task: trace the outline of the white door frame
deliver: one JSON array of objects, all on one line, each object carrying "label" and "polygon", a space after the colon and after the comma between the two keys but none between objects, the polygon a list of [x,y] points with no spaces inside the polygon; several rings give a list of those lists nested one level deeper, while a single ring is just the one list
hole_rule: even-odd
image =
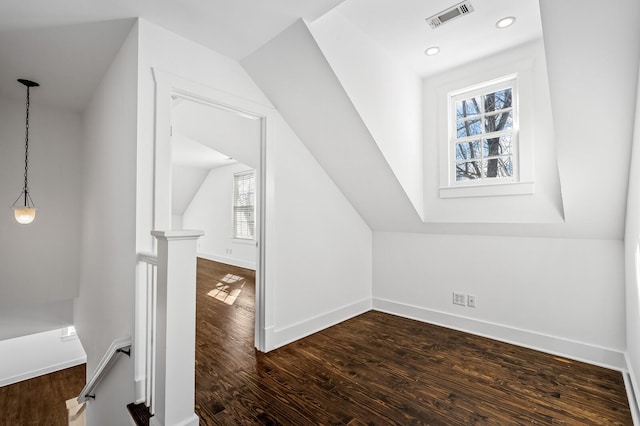
[{"label": "white door frame", "polygon": [[256,267],[255,345],[257,349],[264,352],[272,348],[266,330],[272,322],[272,314],[269,308],[272,299],[267,287],[268,270],[267,240],[272,241],[272,236],[269,231],[273,216],[270,212],[270,205],[267,201],[269,188],[273,188],[273,172],[267,168],[269,152],[266,148],[274,138],[275,118],[275,111],[272,107],[263,105],[199,83],[194,82],[152,67],[155,84],[155,123],[154,148],[155,158],[153,230],[171,230],[171,118],[172,96],[177,96],[203,104],[235,112],[260,121],[261,130],[260,151],[260,159],[257,177],[256,240],[258,248]]}]

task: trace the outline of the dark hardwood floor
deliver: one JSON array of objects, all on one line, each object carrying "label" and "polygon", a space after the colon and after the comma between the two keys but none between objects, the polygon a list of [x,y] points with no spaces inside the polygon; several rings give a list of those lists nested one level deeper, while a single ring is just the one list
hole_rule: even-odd
[{"label": "dark hardwood floor", "polygon": [[[251,271],[198,259],[196,355],[196,411],[203,425],[555,425],[633,425],[621,374],[610,370],[374,311],[369,312],[267,354],[256,352],[253,345],[255,274]],[[0,388],[0,425],[67,425],[65,401],[78,395],[85,383],[85,369],[83,365]]]},{"label": "dark hardwood floor", "polygon": [[68,416],[65,401],[78,396],[85,384],[85,364],[6,386],[0,388],[0,426],[34,426],[38,425],[57,426],[68,426]]},{"label": "dark hardwood floor", "polygon": [[256,352],[253,346],[255,283],[254,272],[199,259],[198,266],[196,369],[196,411],[203,425],[522,425],[631,425],[632,421],[621,373],[487,339],[374,311],[369,312],[267,354]]}]

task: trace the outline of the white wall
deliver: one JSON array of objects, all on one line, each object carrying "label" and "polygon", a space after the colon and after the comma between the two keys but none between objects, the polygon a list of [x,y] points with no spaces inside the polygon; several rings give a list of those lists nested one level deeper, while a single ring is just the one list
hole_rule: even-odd
[{"label": "white wall", "polygon": [[86,362],[86,356],[77,336],[62,339],[62,329],[57,329],[49,331],[0,341],[0,358],[2,362],[0,366],[0,387],[81,364]]},{"label": "white wall", "polygon": [[[279,115],[274,111],[274,118],[267,125],[277,137],[267,142],[268,162],[266,167],[268,190],[266,195],[268,231],[267,245],[267,328],[274,346],[305,335],[367,309],[370,305],[371,279],[371,231]],[[138,250],[146,250],[151,244],[148,235],[152,228],[153,185],[154,85],[151,66],[183,78],[257,104],[270,107],[270,103],[238,63],[141,19],[140,59],[138,175]],[[306,218],[298,214],[303,207]]]},{"label": "white wall", "polygon": [[[140,23],[139,87],[138,102],[139,128],[137,194],[137,222],[136,233],[137,247],[139,251],[153,251],[154,244],[150,232],[153,228],[153,176],[154,164],[153,137],[154,133],[155,87],[152,71],[152,66],[179,76],[266,105],[270,103],[248,77],[237,62],[142,19]],[[178,112],[184,107],[181,105]]]},{"label": "white wall", "polygon": [[319,46],[387,161],[419,216],[423,216],[423,183],[422,100],[421,96],[422,81],[407,65],[398,61],[393,55],[371,39],[342,15],[338,7],[309,24],[309,28]]},{"label": "white wall", "polygon": [[182,217],[193,198],[204,181],[209,172],[208,170],[202,168],[177,165],[172,164],[172,187],[171,191],[172,207],[172,229],[184,229],[182,223]]},{"label": "white wall", "polygon": [[[87,354],[87,379],[92,376],[97,365],[114,339],[134,335],[134,300],[136,255],[135,246],[136,186],[137,55],[138,26],[134,25],[114,60],[96,89],[84,113],[83,180],[83,198],[82,249],[80,275],[80,292],[75,308],[76,329]],[[87,424],[95,425],[116,424],[129,424],[130,420],[125,405],[134,401],[133,360],[121,357],[96,390],[96,399],[89,402],[87,410]]]},{"label": "white wall", "polygon": [[[374,306],[397,313],[542,350],[617,368],[624,366],[622,353],[625,349],[625,330],[624,303],[622,242],[617,240],[595,240],[431,235],[375,232],[374,237]],[[476,296],[477,308],[461,307],[452,303],[453,291]]]},{"label": "white wall", "polygon": [[372,231],[291,129],[283,123],[274,151],[275,187],[275,224],[270,248],[275,257],[274,265],[266,265],[275,269],[274,280],[271,284],[275,295],[273,338],[276,347],[325,328],[335,323],[369,310],[371,306],[372,260]]},{"label": "white wall", "polygon": [[635,126],[630,170],[624,245],[625,249],[626,301],[626,328],[627,364],[632,380],[636,395],[640,397],[640,83],[638,89],[638,96],[636,105]]},{"label": "white wall", "polygon": [[255,241],[238,240],[233,238],[233,219],[232,210],[233,188],[233,174],[252,169],[240,162],[232,165],[212,169],[207,176],[184,213],[184,228],[203,230],[205,235],[198,240],[197,245],[198,256],[212,260],[255,270],[257,249]]},{"label": "white wall", "polygon": [[[25,103],[0,97],[0,198],[5,208],[0,210],[0,307],[2,328],[0,339],[52,329],[71,324],[72,313],[70,300],[77,296],[80,244],[80,190],[81,186],[80,155],[82,127],[80,114],[65,109],[39,106],[37,87],[31,93],[29,156],[29,189],[38,210],[35,221],[29,225],[20,225],[15,220],[10,206],[20,193],[24,183]],[[30,325],[22,324],[23,316],[37,313]]]},{"label": "white wall", "polygon": [[35,305],[3,308],[0,312],[0,341],[13,338],[37,333],[48,330],[57,329],[68,326],[73,325],[73,299],[65,300]]}]

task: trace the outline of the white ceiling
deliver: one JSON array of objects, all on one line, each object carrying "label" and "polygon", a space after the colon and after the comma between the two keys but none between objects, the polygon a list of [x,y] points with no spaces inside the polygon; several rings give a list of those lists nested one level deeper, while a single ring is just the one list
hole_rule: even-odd
[{"label": "white ceiling", "polygon": [[144,18],[234,59],[239,59],[249,54],[301,17],[312,21],[344,0],[241,0],[99,0],[41,0],[15,1],[3,0],[0,9],[0,29],[11,30],[74,24],[98,21],[138,17]]},{"label": "white ceiling", "polygon": [[[76,0],[40,0],[18,1],[0,0],[0,96],[16,99],[24,99],[24,87],[16,82],[16,78],[28,78],[39,82],[42,86],[33,90],[33,103],[59,106],[81,111],[122,43],[135,17],[142,17],[236,60],[244,58],[300,18],[312,21],[337,6],[337,10],[369,36],[422,75],[431,74],[487,54],[540,36],[540,22],[537,0],[471,0],[475,10],[472,14],[457,19],[435,30],[429,28],[424,18],[455,4],[455,0],[304,0],[180,0],[104,0],[98,1]],[[506,15],[518,16],[517,24],[507,30],[497,31],[494,26],[496,19]],[[437,44],[442,50],[438,56],[426,58],[423,53],[424,48]]]},{"label": "white ceiling", "polygon": [[174,101],[172,111],[172,215],[183,215],[191,201],[196,194],[211,169],[223,167],[241,162],[256,168],[259,158],[261,131],[260,121],[249,118],[232,111],[177,97]]},{"label": "white ceiling", "polygon": [[312,21],[344,0],[182,0],[178,1],[172,0],[40,0],[18,1],[3,0],[0,9],[0,30],[19,30],[39,27],[56,26],[137,17],[144,18],[234,59],[240,59],[259,47],[301,17]]},{"label": "white ceiling", "polygon": [[[348,0],[336,7],[336,12],[340,13],[362,31],[411,68],[419,75],[424,76],[435,74],[462,64],[542,37],[542,30],[538,0],[469,0],[474,9],[472,13],[456,18],[432,30],[425,19],[459,3],[459,0],[393,0]],[[498,20],[508,16],[516,16],[516,23],[509,28],[498,30],[495,25]],[[430,46],[437,46],[441,49],[438,55],[427,57],[423,51]]]},{"label": "white ceiling", "polygon": [[208,170],[236,163],[234,159],[206,145],[196,141],[178,133],[174,133],[171,140],[172,152],[172,164],[179,166],[199,168]]},{"label": "white ceiling", "polygon": [[316,0],[310,1],[288,0],[182,0],[178,1],[166,0],[36,0],[22,1],[0,0],[0,96],[16,99],[24,99],[25,88],[15,81],[20,77],[40,82],[41,87],[32,91],[34,104],[52,105],[78,110],[82,110],[122,43],[135,17],[144,18],[234,59],[240,59],[259,47],[301,17],[313,20],[343,0]]},{"label": "white ceiling", "polygon": [[229,157],[253,168],[257,168],[259,161],[261,126],[259,120],[255,120],[225,109],[215,107],[188,100],[175,103],[172,112],[172,132],[176,136],[173,140],[173,159],[179,161],[178,165],[203,168],[213,168],[230,164]]},{"label": "white ceiling", "polygon": [[[31,99],[33,103],[67,108],[79,111],[84,108],[94,90],[119,49],[134,20],[130,19],[113,21],[26,30],[13,30],[7,31],[3,23],[0,27],[0,96],[15,99],[24,99],[26,95],[26,88],[15,80],[25,78],[38,82],[41,86],[31,90]],[[6,14],[0,12],[0,23],[8,19]],[[0,1],[8,4],[6,0]]]}]

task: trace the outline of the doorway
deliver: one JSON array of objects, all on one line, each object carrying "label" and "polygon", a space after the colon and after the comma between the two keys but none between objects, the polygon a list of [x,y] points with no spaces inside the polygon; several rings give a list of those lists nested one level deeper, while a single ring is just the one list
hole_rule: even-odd
[{"label": "doorway", "polygon": [[[172,218],[173,152],[172,134],[176,132],[176,138],[182,129],[172,128],[180,120],[184,136],[198,143],[185,143],[210,154],[213,150],[222,155],[221,161],[235,161],[255,169],[255,237],[253,241],[227,241],[230,259],[240,251],[253,251],[255,258],[255,347],[262,352],[269,350],[269,340],[267,336],[267,326],[270,322],[269,296],[265,268],[267,261],[266,238],[268,226],[267,216],[266,189],[274,179],[267,169],[267,141],[273,140],[274,127],[277,121],[273,108],[158,70],[153,69],[156,86],[156,112],[153,228],[158,229],[173,229],[172,220],[177,227],[186,228],[184,218]],[[210,173],[210,169],[203,172],[187,174],[182,178],[196,182]],[[205,155],[191,154],[204,162]],[[202,241],[198,250],[209,250]],[[175,156],[182,155],[178,149]]]},{"label": "doorway", "polygon": [[257,227],[256,202],[259,196],[257,183],[260,160],[260,120],[234,111],[198,102],[175,95],[172,99],[171,123],[171,226],[172,230],[195,229],[204,231],[204,235],[197,242],[198,257],[239,267],[257,270]]}]

